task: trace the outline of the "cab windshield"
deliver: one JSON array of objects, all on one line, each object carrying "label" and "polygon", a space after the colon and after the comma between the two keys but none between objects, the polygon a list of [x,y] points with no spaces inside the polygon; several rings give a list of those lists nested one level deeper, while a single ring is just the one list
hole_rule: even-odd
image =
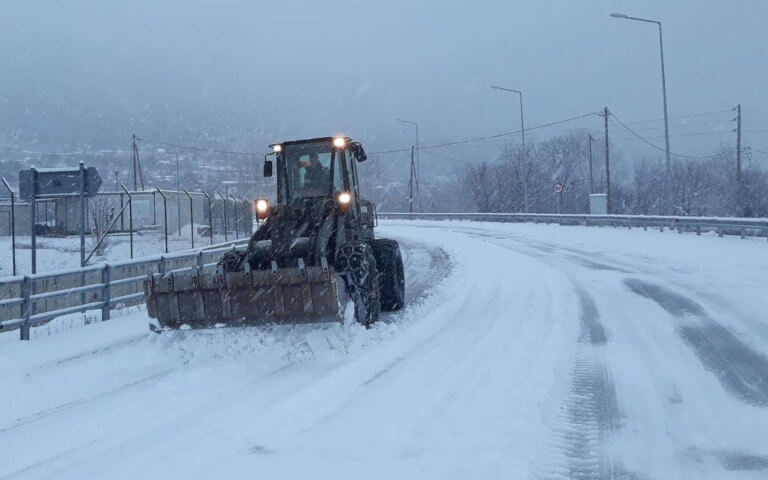
[{"label": "cab windshield", "polygon": [[315,142],[285,145],[283,158],[284,162],[287,196],[289,200],[301,197],[326,196],[330,193],[331,184],[330,179],[331,170],[333,170],[334,177],[333,182],[333,192],[341,191],[343,187],[337,152],[335,160],[336,164],[335,168],[331,169],[332,149],[331,141],[319,141]]}]

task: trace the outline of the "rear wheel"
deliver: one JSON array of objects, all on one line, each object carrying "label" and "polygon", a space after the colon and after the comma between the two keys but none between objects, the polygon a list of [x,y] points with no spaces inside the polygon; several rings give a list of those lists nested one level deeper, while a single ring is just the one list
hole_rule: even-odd
[{"label": "rear wheel", "polygon": [[404,270],[403,262],[398,243],[396,241],[387,239],[376,239],[371,244],[373,253],[376,260],[377,269],[379,273],[379,286],[381,309],[387,311],[393,311],[402,309],[405,302],[405,293]]},{"label": "rear wheel", "polygon": [[352,296],[355,306],[355,316],[357,321],[367,327],[378,320],[380,305],[378,274],[376,266],[376,261],[371,248],[368,244],[361,242],[349,242],[339,252],[337,256],[337,270],[347,273],[349,280],[348,289]]}]

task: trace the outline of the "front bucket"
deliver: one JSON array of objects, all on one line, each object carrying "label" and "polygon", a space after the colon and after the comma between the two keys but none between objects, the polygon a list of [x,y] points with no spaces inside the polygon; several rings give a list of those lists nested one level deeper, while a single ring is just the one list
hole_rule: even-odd
[{"label": "front bucket", "polygon": [[346,293],[343,281],[332,267],[277,268],[274,264],[271,270],[225,272],[221,269],[188,269],[172,271],[163,275],[153,274],[148,277],[144,285],[149,317],[156,318],[163,329],[196,328],[211,328],[225,326],[251,326],[271,324],[290,324],[343,322]]}]

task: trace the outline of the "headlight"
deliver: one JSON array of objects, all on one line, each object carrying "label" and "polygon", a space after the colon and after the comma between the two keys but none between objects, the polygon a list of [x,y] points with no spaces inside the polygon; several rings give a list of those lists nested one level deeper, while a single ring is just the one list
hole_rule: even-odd
[{"label": "headlight", "polygon": [[342,137],[337,137],[333,139],[333,143],[334,147],[341,148],[345,147],[346,143],[346,140]]},{"label": "headlight", "polygon": [[266,218],[269,212],[269,203],[267,199],[257,199],[255,203],[255,207],[258,218],[262,220]]},{"label": "headlight", "polygon": [[278,153],[282,151],[282,145],[278,144],[274,145],[273,146],[273,151],[274,153]]},{"label": "headlight", "polygon": [[342,213],[345,213],[349,207],[350,203],[351,203],[352,197],[351,193],[347,192],[340,192],[336,197],[337,204],[338,204]]}]

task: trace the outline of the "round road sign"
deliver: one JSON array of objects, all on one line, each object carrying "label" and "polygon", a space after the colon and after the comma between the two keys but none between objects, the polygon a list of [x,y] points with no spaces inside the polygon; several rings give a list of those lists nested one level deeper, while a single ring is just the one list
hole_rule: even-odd
[{"label": "round road sign", "polygon": [[562,193],[562,192],[564,189],[563,185],[559,183],[555,183],[553,186],[553,191],[556,193]]}]

